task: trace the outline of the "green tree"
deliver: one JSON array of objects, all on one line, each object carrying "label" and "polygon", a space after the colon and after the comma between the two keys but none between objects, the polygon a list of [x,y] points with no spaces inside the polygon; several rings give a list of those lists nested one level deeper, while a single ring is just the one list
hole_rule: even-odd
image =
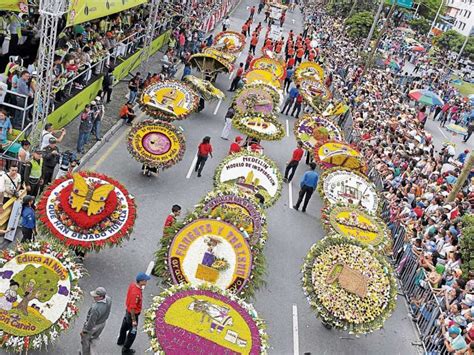
[{"label": "green tree", "polygon": [[[436,15],[442,0],[421,0],[421,3],[418,14],[428,19],[432,19],[429,21],[432,21]],[[440,13],[444,13],[443,11]]]},{"label": "green tree", "polygon": [[19,284],[18,294],[23,298],[16,308],[21,311],[26,315],[28,315],[28,305],[34,298],[43,303],[48,301],[57,293],[58,289],[59,276],[52,270],[44,266],[36,267],[32,265],[28,265],[20,272],[13,277],[13,280]]},{"label": "green tree", "polygon": [[444,50],[459,51],[463,44],[465,37],[454,30],[449,30],[445,32],[444,32],[438,37],[436,38],[434,43],[439,47]]},{"label": "green tree", "polygon": [[460,239],[460,248],[462,259],[462,263],[461,267],[463,272],[463,276],[467,278],[469,271],[474,270],[474,214],[470,214],[462,217],[462,236]]},{"label": "green tree", "polygon": [[347,32],[350,37],[356,39],[361,39],[366,37],[369,33],[371,27],[374,20],[374,17],[372,13],[368,11],[364,11],[355,14],[348,18],[345,23],[347,27]]},{"label": "green tree", "polygon": [[424,34],[425,34],[430,30],[431,24],[425,18],[421,17],[422,18],[414,19],[413,19],[408,22],[412,29],[417,32]]}]

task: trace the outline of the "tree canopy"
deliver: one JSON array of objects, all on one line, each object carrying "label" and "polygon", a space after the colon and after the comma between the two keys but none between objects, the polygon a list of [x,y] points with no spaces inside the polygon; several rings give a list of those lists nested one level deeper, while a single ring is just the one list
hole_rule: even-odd
[{"label": "tree canopy", "polygon": [[350,37],[356,39],[366,38],[369,33],[371,27],[374,20],[374,17],[372,13],[368,11],[364,11],[356,13],[347,19],[345,23],[348,29],[347,32]]}]

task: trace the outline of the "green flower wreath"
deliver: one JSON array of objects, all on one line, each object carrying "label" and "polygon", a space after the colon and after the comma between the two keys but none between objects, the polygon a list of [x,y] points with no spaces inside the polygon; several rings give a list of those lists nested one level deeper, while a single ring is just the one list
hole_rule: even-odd
[{"label": "green flower wreath", "polygon": [[267,192],[262,190],[258,191],[264,196],[264,201],[262,205],[263,208],[267,208],[272,206],[280,197],[283,183],[283,178],[279,169],[274,161],[262,154],[257,153],[248,151],[243,151],[238,153],[230,155],[222,160],[219,164],[215,171],[214,180],[214,186],[219,187],[222,185],[235,186],[235,183],[231,182],[221,182],[220,178],[222,171],[229,162],[236,158],[246,156],[253,157],[261,159],[265,162],[272,167],[277,179],[277,190],[275,196],[271,197]]},{"label": "green flower wreath", "polygon": [[339,167],[335,167],[323,171],[323,172],[320,176],[317,187],[317,191],[323,200],[326,205],[331,205],[332,203],[326,196],[324,189],[324,183],[329,175],[339,171],[346,172],[356,175],[362,178],[367,184],[367,185],[371,186],[373,191],[375,191],[377,198],[377,205],[375,211],[368,211],[375,215],[379,215],[381,211],[382,207],[382,200],[379,195],[376,187],[374,183],[369,180],[367,176],[361,173],[347,168]]},{"label": "green flower wreath", "polygon": [[82,291],[78,286],[78,280],[83,276],[84,272],[81,266],[73,261],[75,256],[73,253],[57,243],[51,243],[43,240],[38,242],[18,244],[15,249],[5,249],[0,252],[0,268],[14,258],[24,253],[33,252],[56,258],[68,271],[70,283],[69,300],[64,310],[58,320],[47,329],[38,334],[29,336],[18,336],[2,330],[0,332],[1,343],[0,347],[9,352],[22,353],[27,353],[31,350],[38,350],[50,347],[52,343],[56,342],[61,332],[69,329],[73,320],[77,315],[79,310],[77,305],[82,297]]},{"label": "green flower wreath", "polygon": [[[264,211],[261,207],[256,199],[251,196],[245,195],[236,187],[225,185],[220,185],[206,195],[195,207],[195,210],[190,214],[197,218],[202,217],[210,218],[210,211],[206,212],[204,210],[205,205],[210,201],[221,196],[232,195],[246,199],[253,205],[260,215],[261,229],[257,240],[250,235],[248,239],[250,245],[259,244],[262,249],[268,238],[268,232],[266,222],[266,216]],[[232,212],[223,212],[218,214],[221,216],[222,220],[227,222],[235,226],[242,231],[245,229],[245,225],[241,225],[242,221],[239,216]]]},{"label": "green flower wreath", "polygon": [[[395,309],[397,290],[396,281],[391,267],[384,257],[366,247],[354,240],[337,235],[327,237],[314,244],[311,248],[302,267],[302,283],[304,292],[311,306],[316,312],[317,316],[326,324],[338,329],[358,334],[368,333],[381,328],[385,322]],[[347,280],[350,287],[355,287],[360,290],[361,286],[366,286],[366,293],[363,297],[353,290],[347,290]],[[340,286],[344,279],[346,287]],[[348,279],[347,272],[352,277]],[[346,277],[342,276],[344,271]]]},{"label": "green flower wreath", "polygon": [[[324,228],[328,234],[338,234],[350,239],[354,239],[364,245],[377,250],[378,251],[384,251],[390,243],[388,230],[384,222],[380,218],[373,215],[369,212],[363,209],[360,209],[360,206],[354,205],[332,204],[334,205],[326,205],[322,211],[322,219]],[[376,229],[377,237],[373,240],[365,240],[358,236],[349,235],[343,232],[338,225],[338,222],[336,216],[339,212],[353,212],[361,215],[369,220]],[[360,227],[364,229],[364,226]]]},{"label": "green flower wreath", "polygon": [[[276,90],[271,86],[263,84],[249,84],[238,90],[235,95],[233,99],[233,106],[235,109],[237,114],[242,115],[249,114],[253,114],[257,112],[254,110],[250,110],[246,107],[242,107],[237,104],[237,99],[238,100],[240,96],[246,94],[247,91],[256,89],[266,93],[271,96],[273,113],[277,114],[279,109],[280,103],[280,96]],[[249,97],[248,101],[250,105],[248,106],[254,107],[258,100],[254,97]]]},{"label": "green flower wreath", "polygon": [[156,334],[156,312],[165,300],[182,291],[199,290],[209,291],[224,296],[237,303],[244,309],[246,310],[257,326],[260,339],[260,354],[267,354],[269,346],[265,321],[259,317],[253,305],[246,302],[240,298],[228,291],[224,291],[215,286],[208,284],[204,284],[197,287],[186,284],[181,285],[174,285],[163,291],[160,295],[153,297],[150,307],[144,312],[144,323],[143,330],[150,338],[150,342],[151,346],[149,350],[156,354],[164,355],[165,353],[159,343]]},{"label": "green flower wreath", "polygon": [[[188,224],[203,217],[198,215],[195,213],[191,213],[183,219],[185,220],[175,222],[171,227],[169,227],[164,229],[163,236],[160,241],[161,245],[159,249],[155,253],[155,260],[154,275],[160,277],[165,284],[169,286],[174,285],[168,266],[168,256],[171,245],[175,235]],[[266,271],[266,261],[263,252],[263,244],[250,245],[249,243],[252,255],[252,267],[249,279],[239,293],[238,296],[247,299],[254,298],[257,290],[266,285],[264,278]],[[218,217],[216,220],[220,220]]]},{"label": "green flower wreath", "polygon": [[[283,126],[277,117],[273,115],[267,115],[260,113],[255,112],[253,113],[248,113],[241,115],[237,114],[233,117],[232,122],[233,126],[240,131],[246,135],[255,138],[259,140],[266,140],[270,141],[281,140],[285,135],[285,130]],[[277,131],[276,133],[271,134],[259,132],[244,122],[254,118],[261,119],[264,121],[274,125]]]}]

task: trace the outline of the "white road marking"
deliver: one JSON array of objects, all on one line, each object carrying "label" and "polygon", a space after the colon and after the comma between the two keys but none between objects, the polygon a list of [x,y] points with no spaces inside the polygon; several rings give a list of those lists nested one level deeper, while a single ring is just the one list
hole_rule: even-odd
[{"label": "white road marking", "polygon": [[288,184],[289,200],[289,208],[292,209],[293,209],[293,205],[292,190],[292,184],[290,181]]},{"label": "white road marking", "polygon": [[192,173],[194,168],[195,168],[195,166],[197,162],[197,155],[196,155],[193,160],[191,165],[186,176],[187,179],[190,179]]},{"label": "white road marking", "polygon": [[231,72],[229,78],[229,80],[231,80],[234,74],[234,72]]},{"label": "white road marking", "polygon": [[213,114],[216,115],[219,109],[222,102],[222,99],[220,99],[217,104]]},{"label": "white road marking", "polygon": [[298,314],[297,307],[294,303],[292,307],[293,309],[293,339],[294,351],[294,355],[299,355],[299,345],[298,326]]},{"label": "white road marking", "polygon": [[151,273],[155,265],[155,262],[154,261],[150,261],[150,263],[149,263],[145,273],[148,275],[151,275]]},{"label": "white road marking", "polygon": [[286,119],[286,133],[287,137],[291,136],[289,134],[289,121],[290,120]]},{"label": "white road marking", "polygon": [[438,129],[444,137],[445,139],[449,139],[448,138],[441,128],[439,127],[437,127]]}]

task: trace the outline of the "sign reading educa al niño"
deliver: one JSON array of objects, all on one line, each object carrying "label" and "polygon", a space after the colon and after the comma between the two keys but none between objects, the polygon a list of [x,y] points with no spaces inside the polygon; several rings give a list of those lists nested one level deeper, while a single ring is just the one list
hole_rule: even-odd
[{"label": "sign reading educa al ni\u00f1o", "polygon": [[173,280],[176,284],[187,283],[194,285],[199,285],[206,282],[214,285],[224,290],[226,289],[234,293],[239,292],[249,279],[252,266],[252,256],[250,247],[242,233],[234,226],[223,221],[204,218],[190,223],[180,230],[175,236],[171,244],[168,259],[168,266]]}]

